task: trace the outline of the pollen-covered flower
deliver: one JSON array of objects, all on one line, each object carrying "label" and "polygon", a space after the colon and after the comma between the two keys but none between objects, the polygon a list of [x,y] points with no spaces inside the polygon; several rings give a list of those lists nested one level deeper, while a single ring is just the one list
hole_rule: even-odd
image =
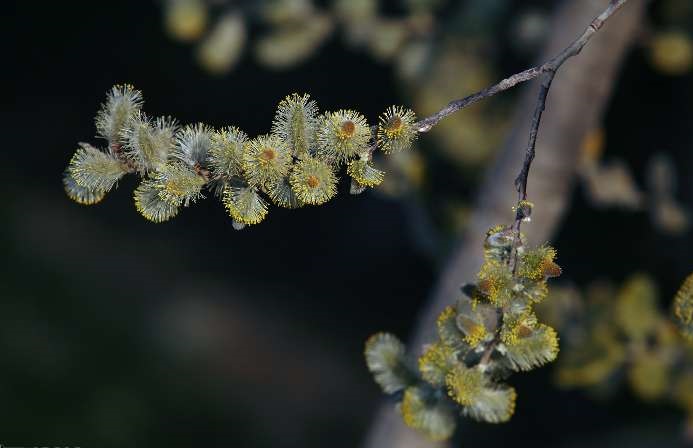
[{"label": "pollen-covered flower", "polygon": [[178,125],[175,120],[169,117],[160,117],[153,120],[148,117],[142,112],[138,112],[133,116],[128,125],[121,133],[121,138],[124,143],[124,150],[126,155],[135,165],[141,174],[160,169],[165,164],[175,145],[175,136]]},{"label": "pollen-covered flower", "polygon": [[556,256],[556,250],[550,246],[544,245],[534,249],[526,250],[519,258],[519,263],[517,271],[518,276],[537,281],[559,276],[561,272],[561,268],[556,264],[554,260]]},{"label": "pollen-covered flower", "polygon": [[494,309],[485,304],[478,304],[470,300],[460,299],[457,304],[455,322],[458,329],[462,332],[465,343],[472,348],[476,348],[482,343],[490,339],[496,327],[496,313]]},{"label": "pollen-covered flower", "polygon": [[168,220],[176,216],[179,210],[179,207],[161,199],[157,185],[154,181],[148,179],[143,181],[134,191],[134,199],[136,208],[139,213],[148,220],[156,223],[160,223]]},{"label": "pollen-covered flower", "polygon": [[401,406],[402,417],[406,425],[412,428],[420,431],[433,441],[440,441],[448,439],[452,436],[456,427],[456,418],[452,409],[445,401],[431,396],[421,387],[410,387],[405,390]]},{"label": "pollen-covered flower", "polygon": [[481,293],[493,304],[499,306],[507,305],[511,301],[513,294],[514,280],[510,269],[507,264],[498,261],[494,259],[489,259],[483,265],[478,275],[479,281],[477,285]]},{"label": "pollen-covered flower", "polygon": [[200,176],[191,168],[182,162],[175,161],[165,165],[161,170],[152,174],[152,178],[158,190],[159,197],[164,201],[175,206],[187,206],[202,197],[202,188],[206,184],[206,180]]},{"label": "pollen-covered flower", "polygon": [[485,382],[484,373],[478,368],[468,368],[462,364],[458,364],[446,377],[446,381],[449,396],[456,402],[464,406],[470,406],[478,397],[484,387]]},{"label": "pollen-covered flower", "polygon": [[448,372],[454,364],[456,360],[454,350],[449,346],[441,342],[437,342],[428,346],[418,361],[419,366],[419,370],[423,379],[434,386],[442,386],[445,382],[445,378]]},{"label": "pollen-covered flower", "polygon": [[333,160],[339,163],[344,162],[367,149],[371,135],[371,132],[366,120],[360,113],[352,110],[339,110],[339,111],[326,113],[322,124],[318,132],[318,136],[319,154],[326,159]]},{"label": "pollen-covered flower", "polygon": [[78,185],[92,191],[99,191],[108,192],[127,171],[127,169],[123,163],[114,156],[109,153],[104,152],[86,143],[80,143],[80,148],[78,148],[69,163],[68,170]]},{"label": "pollen-covered flower", "polygon": [[252,140],[245,145],[242,160],[242,164],[246,179],[251,185],[260,186],[277,181],[288,173],[292,159],[290,150],[285,142],[280,137],[272,135],[263,135]]},{"label": "pollen-covered flower", "polygon": [[108,141],[111,146],[118,143],[121,132],[126,126],[131,118],[141,110],[143,101],[141,91],[137,90],[131,85],[115,85],[108,94],[106,102],[101,105],[101,108],[95,119],[98,135]]},{"label": "pollen-covered flower", "polygon": [[288,177],[283,177],[278,181],[273,183],[267,187],[265,191],[276,205],[286,208],[293,209],[301,207],[302,204],[297,197],[292,188]]},{"label": "pollen-covered flower", "polygon": [[552,328],[541,323],[537,328],[526,331],[520,331],[521,334],[515,340],[514,344],[507,346],[505,354],[513,370],[520,371],[527,371],[555,360],[559,350],[558,337],[556,331]]},{"label": "pollen-covered flower", "polygon": [[311,158],[302,160],[295,164],[290,174],[289,181],[294,192],[299,201],[306,204],[317,205],[323,204],[335,196],[337,179],[331,167],[323,161]]},{"label": "pollen-covered flower", "polygon": [[384,172],[375,168],[367,161],[360,158],[350,161],[347,167],[347,173],[359,184],[366,187],[373,187],[381,184],[384,178]]},{"label": "pollen-covered flower", "polygon": [[483,324],[475,321],[468,317],[463,315],[458,315],[457,320],[458,327],[464,330],[465,334],[465,341],[470,347],[475,348],[490,335]]},{"label": "pollen-covered flower", "polygon": [[477,420],[492,423],[499,423],[508,421],[514,412],[515,407],[516,393],[513,387],[498,386],[491,383],[481,370],[477,367],[468,368],[459,363],[446,378],[449,396],[463,407],[463,413]]},{"label": "pollen-covered flower", "polygon": [[543,281],[531,281],[516,284],[516,289],[518,294],[518,298],[524,299],[524,301],[516,300],[513,305],[517,306],[521,304],[525,306],[541,303],[548,295],[548,286],[546,281],[542,280]]},{"label": "pollen-covered flower", "polygon": [[514,315],[510,314],[506,315],[504,319],[500,334],[502,342],[508,346],[513,346],[519,343],[521,339],[531,336],[538,323],[536,315],[530,310],[528,310],[522,313]]},{"label": "pollen-covered flower", "polygon": [[293,155],[300,158],[307,156],[315,143],[315,139],[318,123],[318,107],[316,102],[310,99],[308,94],[300,95],[295,93],[283,99],[279,104],[272,127],[272,134],[277,135],[288,144]]},{"label": "pollen-covered flower", "polygon": [[71,200],[83,205],[92,205],[101,201],[105,197],[106,192],[102,190],[92,190],[81,186],[75,181],[70,172],[67,169],[63,176],[63,183],[66,193]]},{"label": "pollen-covered flower", "polygon": [[211,138],[211,146],[209,152],[209,164],[215,176],[222,176],[227,177],[242,175],[242,161],[244,146],[248,140],[247,134],[235,127],[229,127],[218,131],[214,132]]},{"label": "pollen-covered flower", "polygon": [[173,154],[177,158],[191,166],[200,165],[206,165],[207,160],[211,146],[211,139],[213,131],[210,127],[202,123],[194,125],[188,125],[181,129],[177,136],[177,146]]},{"label": "pollen-covered flower", "polygon": [[413,111],[397,106],[391,106],[380,118],[377,135],[378,147],[387,154],[404,150],[409,149],[416,138],[418,134],[414,126],[416,121],[416,117]]},{"label": "pollen-covered flower", "polygon": [[228,186],[224,189],[223,198],[223,202],[234,221],[241,224],[250,225],[257,224],[264,220],[268,212],[267,205],[255,188],[251,187],[236,187]]}]

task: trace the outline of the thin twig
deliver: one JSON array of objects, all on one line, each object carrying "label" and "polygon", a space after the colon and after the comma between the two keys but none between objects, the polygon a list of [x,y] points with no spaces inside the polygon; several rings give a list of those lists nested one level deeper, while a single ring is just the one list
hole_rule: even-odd
[{"label": "thin twig", "polygon": [[439,111],[419,121],[415,124],[419,133],[428,132],[444,118],[481,100],[495,95],[519,84],[532,80],[545,73],[555,73],[567,59],[579,54],[592,37],[614,13],[620,9],[628,0],[611,0],[608,6],[599,16],[595,18],[579,37],[569,46],[550,60],[539,66],[528,69],[504,79],[494,85],[461,99],[455,100]]},{"label": "thin twig", "polygon": [[[529,141],[527,148],[523,165],[515,181],[515,185],[517,189],[519,196],[518,200],[522,201],[527,199],[527,181],[531,164],[535,156],[535,150],[537,137],[548,94],[556,72],[551,70],[545,76],[542,82],[532,120],[530,132]],[[519,231],[520,224],[524,216],[516,215],[516,230]]]}]

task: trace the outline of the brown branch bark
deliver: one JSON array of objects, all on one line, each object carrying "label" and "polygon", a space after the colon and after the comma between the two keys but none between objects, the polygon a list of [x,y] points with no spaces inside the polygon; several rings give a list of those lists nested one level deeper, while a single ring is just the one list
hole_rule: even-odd
[{"label": "brown branch bark", "polygon": [[[549,112],[543,121],[541,134],[536,142],[537,149],[533,177],[528,181],[536,207],[533,213],[533,224],[526,231],[530,240],[539,243],[548,239],[555,230],[568,204],[581,144],[584,137],[601,119],[622,60],[630,44],[634,39],[646,5],[646,0],[631,0],[626,8],[603,29],[575,63],[566,65],[555,80],[545,106]],[[532,116],[527,113],[537,101],[536,93],[528,92],[527,96],[519,103],[513,129],[505,146],[489,169],[477,196],[478,200],[467,230],[449,259],[431,296],[418,317],[410,346],[418,351],[425,342],[435,339],[435,320],[438,313],[458,297],[460,284],[474,278],[482,262],[482,249],[484,233],[492,225],[509,221],[516,196],[508,193],[518,166],[522,166],[525,155],[517,149],[526,145],[527,129],[531,128]],[[541,60],[559,62],[552,72],[567,59],[580,52],[584,45],[603,24],[603,20],[591,21],[606,6],[603,0],[569,1],[562,3],[552,22],[552,38]],[[368,448],[417,448],[440,446],[428,441],[404,425],[391,404],[387,402],[376,413],[373,425],[365,443]],[[484,91],[450,104],[440,112],[419,122],[421,132],[425,132],[446,116],[479,100],[546,73],[541,65],[506,79]],[[586,23],[591,24],[572,45],[566,46]],[[625,1],[610,0],[608,8],[619,8]],[[584,38],[582,45],[573,46]]]}]

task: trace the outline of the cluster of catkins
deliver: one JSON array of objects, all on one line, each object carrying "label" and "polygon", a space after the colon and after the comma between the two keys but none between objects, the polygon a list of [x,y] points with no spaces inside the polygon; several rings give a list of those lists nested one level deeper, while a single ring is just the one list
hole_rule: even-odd
[{"label": "cluster of catkins", "polygon": [[[385,333],[374,334],[366,343],[365,354],[368,367],[385,393],[395,395],[405,424],[435,440],[448,439],[454,433],[458,413],[483,422],[498,423],[508,421],[514,412],[516,394],[515,389],[501,381],[512,371],[527,371],[554,360],[558,352],[558,338],[555,329],[538,322],[532,307],[548,296],[547,279],[560,275],[561,269],[554,261],[556,251],[547,245],[531,249],[525,248],[523,235],[511,228],[500,226],[489,229],[485,243],[485,261],[478,275],[478,283],[465,285],[462,289],[463,295],[454,306],[447,306],[439,316],[437,326],[439,340],[425,347],[418,361],[418,369],[413,368],[407,360],[404,345],[393,335]],[[526,210],[532,205],[524,201],[519,205]]]},{"label": "cluster of catkins", "polygon": [[344,165],[352,180],[351,191],[357,193],[380,184],[385,174],[372,165],[373,150],[380,149],[386,154],[409,148],[417,136],[414,112],[395,106],[389,108],[380,118],[379,125],[372,129],[361,114],[352,110],[342,110],[320,114],[316,103],[307,95],[292,94],[280,102],[270,134],[250,139],[241,129],[230,127],[216,130],[204,124],[180,126],[171,118],[151,118],[142,111],[142,94],[130,85],[113,87],[96,118],[97,135],[108,142],[107,148],[102,150],[83,142],[70,161],[63,180],[66,191],[70,198],[82,204],[96,204],[128,173],[138,173],[143,180],[133,193],[137,210],[146,218],[155,222],[163,222],[177,215],[181,207],[186,207],[202,198],[205,188],[220,197],[233,220],[236,228],[261,222],[269,212],[267,198],[279,206],[289,208],[323,204],[336,195],[339,172]]}]

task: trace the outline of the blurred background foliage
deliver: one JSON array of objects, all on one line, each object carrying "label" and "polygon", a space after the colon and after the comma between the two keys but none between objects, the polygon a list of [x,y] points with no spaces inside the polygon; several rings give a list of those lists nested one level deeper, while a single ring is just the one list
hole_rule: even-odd
[{"label": "blurred background foliage", "polygon": [[[151,113],[176,115],[183,123],[202,121],[218,126],[234,124],[252,134],[267,133],[277,102],[291,91],[308,92],[326,109],[355,107],[372,121],[389,104],[405,104],[422,116],[531,64],[547,37],[547,21],[557,2],[549,0],[270,1],[126,0],[72,5],[10,2],[2,19],[8,65],[4,71],[6,98],[1,109],[6,163],[0,239],[4,260],[0,312],[0,444],[55,444],[87,446],[299,446],[358,446],[381,396],[363,364],[362,351],[366,337],[382,327],[406,336],[453,239],[464,227],[483,170],[505,138],[518,92],[508,93],[452,116],[419,142],[419,149],[385,161],[387,183],[364,198],[342,197],[319,209],[277,213],[253,231],[234,232],[222,208],[208,200],[166,225],[151,225],[134,212],[128,184],[99,206],[84,209],[65,198],[60,177],[76,142],[93,137],[92,117],[105,92],[114,83],[130,82],[145,92]],[[656,279],[658,309],[664,309],[691,268],[689,218],[693,195],[693,132],[693,7],[688,0],[655,0],[639,40],[623,68],[604,122],[585,141],[580,184],[572,197],[572,207],[554,242],[567,278],[582,290],[596,280],[619,285],[637,271]],[[609,400],[595,401],[585,391],[545,387],[558,373],[550,367],[515,378],[520,399],[514,419],[504,426],[470,424],[464,428],[467,445],[503,446],[508,438],[526,446],[678,446],[684,444],[685,414],[672,400],[648,401],[638,389],[614,388]],[[617,301],[617,292],[602,295],[607,303]]]},{"label": "blurred background foliage", "polygon": [[549,322],[559,328],[562,336],[562,355],[554,372],[555,382],[562,388],[585,388],[595,399],[603,401],[614,396],[622,383],[627,383],[634,396],[646,403],[665,403],[679,407],[686,416],[685,438],[693,437],[693,346],[688,327],[679,320],[677,311],[693,302],[693,275],[683,284],[667,308],[660,307],[660,299],[657,285],[651,277],[642,273],[634,273],[618,288],[606,281],[596,281],[588,285],[584,295],[573,286],[554,287],[550,299],[541,304],[539,312]]}]

